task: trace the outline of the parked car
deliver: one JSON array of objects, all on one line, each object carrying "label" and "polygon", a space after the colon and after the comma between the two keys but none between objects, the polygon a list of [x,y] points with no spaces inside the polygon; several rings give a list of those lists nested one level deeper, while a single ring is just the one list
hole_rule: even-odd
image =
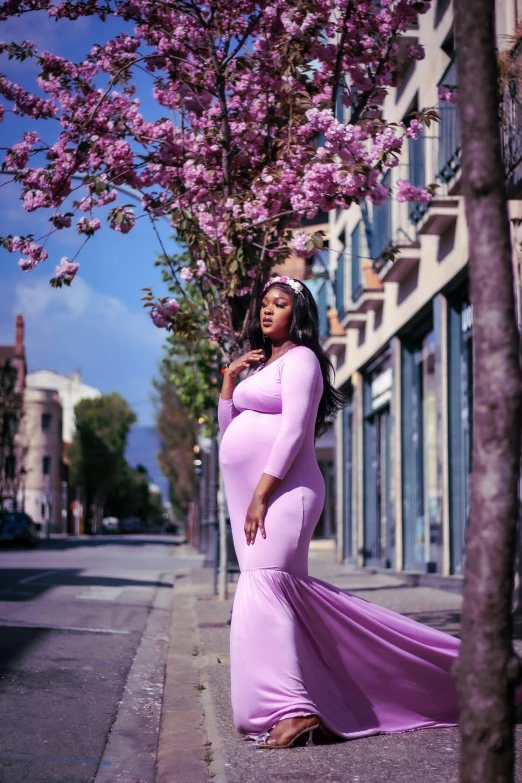
[{"label": "parked car", "polygon": [[114,534],[118,533],[119,527],[119,519],[116,517],[107,517],[102,520],[102,533],[107,534]]},{"label": "parked car", "polygon": [[143,531],[143,527],[141,519],[136,517],[131,518],[124,518],[119,520],[118,525],[118,532],[121,534],[140,533]]},{"label": "parked car", "polygon": [[38,532],[41,526],[34,522],[32,518],[24,512],[5,512],[0,515],[0,542],[9,542],[20,543],[28,547],[35,547],[38,541]]}]

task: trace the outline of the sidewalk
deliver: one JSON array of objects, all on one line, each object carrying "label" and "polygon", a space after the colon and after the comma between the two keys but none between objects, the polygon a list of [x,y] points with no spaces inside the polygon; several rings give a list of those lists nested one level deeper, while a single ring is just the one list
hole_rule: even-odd
[{"label": "sidewalk", "polygon": [[[229,693],[229,620],[235,584],[230,585],[231,599],[221,603],[212,594],[212,569],[199,568],[177,573],[174,592],[172,626],[157,765],[156,783],[337,783],[458,783],[458,729],[428,729],[393,735],[383,735],[351,741],[334,741],[309,748],[293,748],[287,751],[257,751],[248,743],[242,741],[233,726]],[[310,556],[310,574],[369,600],[454,635],[458,635],[461,595],[428,587],[410,587],[405,579],[353,570],[335,563],[329,553],[316,548]],[[522,750],[522,726],[517,726],[517,756]],[[522,783],[522,767],[517,771],[516,782]]]}]

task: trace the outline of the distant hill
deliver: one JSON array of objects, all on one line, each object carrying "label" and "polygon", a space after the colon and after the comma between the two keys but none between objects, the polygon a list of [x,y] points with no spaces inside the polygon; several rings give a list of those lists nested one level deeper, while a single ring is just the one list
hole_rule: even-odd
[{"label": "distant hill", "polygon": [[163,501],[168,501],[168,482],[166,478],[162,476],[156,455],[160,448],[160,442],[158,434],[154,427],[133,426],[129,434],[126,456],[127,460],[132,467],[136,467],[139,464],[143,465],[147,470],[151,479],[161,488]]}]

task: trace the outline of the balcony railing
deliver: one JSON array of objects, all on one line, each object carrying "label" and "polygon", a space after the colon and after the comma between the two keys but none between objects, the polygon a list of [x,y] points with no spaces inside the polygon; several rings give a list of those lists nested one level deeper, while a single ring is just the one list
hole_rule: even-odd
[{"label": "balcony railing", "polygon": [[[461,146],[458,105],[446,102],[441,102],[438,108],[440,117],[439,128],[438,163],[437,176],[441,182],[447,183],[453,178],[460,167],[460,150]],[[439,86],[444,85],[450,88],[458,86],[458,77],[457,62],[454,57],[439,82]]]}]

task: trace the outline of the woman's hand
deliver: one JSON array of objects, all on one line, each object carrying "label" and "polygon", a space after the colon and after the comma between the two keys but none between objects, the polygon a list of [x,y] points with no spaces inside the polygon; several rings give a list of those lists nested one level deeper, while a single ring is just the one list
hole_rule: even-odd
[{"label": "woman's hand", "polygon": [[248,352],[237,359],[230,363],[226,371],[226,374],[234,378],[241,372],[249,367],[253,364],[257,364],[264,359],[264,351],[261,349],[257,349]]},{"label": "woman's hand", "polygon": [[247,511],[246,520],[244,528],[246,537],[247,545],[254,544],[258,528],[259,528],[264,539],[266,538],[266,534],[264,526],[264,521],[266,510],[266,501],[258,496],[254,495]]}]

